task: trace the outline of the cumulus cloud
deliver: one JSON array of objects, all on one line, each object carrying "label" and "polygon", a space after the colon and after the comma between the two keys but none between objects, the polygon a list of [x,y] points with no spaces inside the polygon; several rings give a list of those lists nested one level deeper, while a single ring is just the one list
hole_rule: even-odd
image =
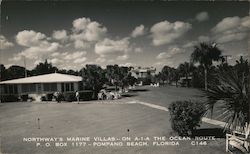
[{"label": "cumulus cloud", "polygon": [[173,48],[168,49],[168,51],[159,53],[156,57],[156,59],[166,59],[174,57],[176,55],[180,54],[185,53],[185,50],[177,47],[173,47]]},{"label": "cumulus cloud", "polygon": [[62,67],[66,64],[73,67],[76,65],[74,64],[83,64],[87,60],[86,56],[87,52],[85,51],[71,51],[69,52],[65,52],[59,53],[61,52],[53,52],[55,53],[51,54],[50,59],[49,59],[51,63],[60,67]]},{"label": "cumulus cloud", "polygon": [[141,36],[145,34],[145,29],[144,25],[139,25],[141,26],[138,26],[132,31],[131,36],[135,38],[136,37]]},{"label": "cumulus cloud", "polygon": [[66,41],[68,39],[67,32],[66,30],[55,30],[57,31],[53,31],[52,37],[57,40],[65,42],[63,41]]},{"label": "cumulus cloud", "polygon": [[80,64],[86,61],[88,59],[85,57],[81,57],[83,58],[78,58],[73,61],[75,64]]},{"label": "cumulus cloud", "polygon": [[91,21],[90,18],[88,18],[82,17],[84,18],[79,18],[74,20],[73,23],[73,27],[74,27],[76,31],[85,30],[86,29],[88,24],[92,22]]},{"label": "cumulus cloud", "polygon": [[207,12],[201,12],[197,14],[195,18],[196,18],[196,20],[200,22],[205,21],[209,19],[209,16]]},{"label": "cumulus cloud", "polygon": [[158,59],[164,59],[169,57],[169,56],[167,52],[163,52],[159,53],[156,57]]},{"label": "cumulus cloud", "polygon": [[95,49],[94,49],[96,54],[100,56],[94,60],[98,63],[104,63],[104,62],[108,63],[112,63],[115,61],[119,62],[120,61],[124,61],[130,58],[129,53],[132,49],[131,44],[130,46],[129,38],[125,38],[116,40],[108,39],[110,38],[105,38],[104,40],[96,43],[95,45]]},{"label": "cumulus cloud", "polygon": [[33,46],[28,48],[24,50],[20,53],[19,52],[18,56],[24,56],[29,59],[36,59],[40,58],[44,56],[48,56],[48,54],[53,53],[53,52],[58,50],[60,46],[58,43],[45,43],[47,44],[43,44],[39,46]]},{"label": "cumulus cloud", "polygon": [[210,42],[211,40],[209,36],[204,36],[202,35],[198,37],[197,40],[193,41],[189,41],[185,43],[180,47],[182,48],[192,48],[200,42]]},{"label": "cumulus cloud", "polygon": [[18,34],[16,36],[16,42],[21,46],[27,47],[24,50],[17,54],[12,58],[9,60],[15,60],[13,61],[19,60],[23,56],[29,59],[37,60],[48,56],[48,54],[51,54],[59,49],[61,46],[59,43],[55,42],[49,42],[48,39],[45,34],[31,30],[23,30],[25,31],[18,32]]},{"label": "cumulus cloud", "polygon": [[8,59],[11,61],[12,61],[16,62],[21,60],[22,58],[22,56],[20,55],[15,55],[11,58]]},{"label": "cumulus cloud", "polygon": [[52,63],[53,65],[57,65],[63,62],[61,59],[55,58],[50,58],[52,59],[48,59],[48,62]]},{"label": "cumulus cloud", "polygon": [[87,44],[90,42],[101,41],[99,40],[103,39],[107,32],[107,28],[105,27],[101,24],[95,21],[91,21],[91,20],[92,19],[83,17],[84,18],[79,18],[73,21],[73,34],[70,36],[71,40],[75,41],[74,46],[75,44],[75,48],[85,48],[89,46],[85,44]]},{"label": "cumulus cloud", "polygon": [[198,41],[201,42],[207,42],[211,41],[210,37],[208,36],[204,36],[202,35],[198,37]]},{"label": "cumulus cloud", "polygon": [[55,52],[51,54],[52,57],[56,57],[61,55],[60,54],[59,52]]},{"label": "cumulus cloud", "polygon": [[216,25],[212,30],[214,33],[219,33],[227,31],[237,27],[241,25],[241,19],[237,16],[233,17],[227,17],[225,18]]},{"label": "cumulus cloud", "polygon": [[197,41],[190,41],[182,45],[183,48],[189,48],[194,47],[197,43]]},{"label": "cumulus cloud", "polygon": [[90,47],[90,43],[79,40],[75,40],[74,45],[75,48],[78,49],[85,49]]},{"label": "cumulus cloud", "polygon": [[142,49],[138,47],[139,48],[136,48],[134,49],[135,53],[142,53],[144,51]]},{"label": "cumulus cloud", "polygon": [[171,23],[166,20],[158,23],[157,23],[151,27],[150,31],[152,34],[153,41],[153,45],[158,46],[165,44],[168,44],[174,42],[174,41],[182,36],[188,31],[192,28],[192,26],[191,24],[179,21],[177,21],[173,23]]},{"label": "cumulus cloud", "polygon": [[8,41],[5,37],[6,36],[0,35],[0,49],[7,49],[14,46],[14,44],[13,43]]},{"label": "cumulus cloud", "polygon": [[46,43],[47,42],[46,39],[46,35],[39,32],[36,32],[32,30],[23,30],[25,31],[18,32],[18,34],[16,36],[16,40],[19,45],[28,47],[35,46],[39,46],[41,42],[42,43]]},{"label": "cumulus cloud", "polygon": [[130,57],[126,54],[125,54],[121,56],[119,56],[118,55],[117,60],[126,60]]},{"label": "cumulus cloud", "polygon": [[86,55],[87,52],[85,51],[77,51],[75,52],[71,52],[73,53],[66,52],[66,55],[62,55],[65,57],[62,57],[66,60],[74,60],[78,58],[81,58]]},{"label": "cumulus cloud", "polygon": [[106,62],[106,58],[104,57],[99,57],[95,60],[97,63],[101,63]]},{"label": "cumulus cloud", "polygon": [[227,17],[223,19],[213,28],[212,29],[213,38],[216,42],[221,43],[225,43],[235,41],[240,41],[245,39],[249,36],[250,28],[250,17],[248,16],[241,18],[237,16],[233,16],[235,17]]},{"label": "cumulus cloud", "polygon": [[113,40],[106,38],[104,40],[95,44],[95,53],[99,55],[104,56],[108,54],[113,54],[118,53],[123,54],[129,51],[130,49],[130,43],[128,39],[129,38],[125,38],[120,40]]},{"label": "cumulus cloud", "polygon": [[165,64],[165,62],[161,61],[157,61],[159,62],[156,62],[152,65],[157,66],[161,66]]},{"label": "cumulus cloud", "polygon": [[136,66],[137,64],[129,62],[123,64],[119,64],[119,66],[129,67],[132,66]]},{"label": "cumulus cloud", "polygon": [[169,61],[159,61],[153,64],[153,65],[157,67],[161,67],[165,65],[167,66],[174,67],[175,67],[174,63],[173,62],[168,60]]}]

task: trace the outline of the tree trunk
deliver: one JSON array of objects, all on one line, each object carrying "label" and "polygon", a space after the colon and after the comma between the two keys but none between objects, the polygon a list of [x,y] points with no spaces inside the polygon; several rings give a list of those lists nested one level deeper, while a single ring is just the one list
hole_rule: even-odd
[{"label": "tree trunk", "polygon": [[96,96],[96,89],[93,85],[92,90],[93,88],[92,99],[94,100]]},{"label": "tree trunk", "polygon": [[205,82],[205,88],[206,92],[208,90],[207,83],[208,85],[207,80],[207,70],[206,66],[204,70]]}]

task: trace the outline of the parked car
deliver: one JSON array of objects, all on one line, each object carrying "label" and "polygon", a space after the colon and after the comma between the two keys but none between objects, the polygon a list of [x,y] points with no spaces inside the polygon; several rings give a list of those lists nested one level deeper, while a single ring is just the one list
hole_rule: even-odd
[{"label": "parked car", "polygon": [[117,89],[114,87],[108,87],[108,88],[100,90],[100,92],[98,94],[98,100],[104,100],[108,99],[106,100],[120,99],[121,97],[120,91],[117,87]]}]

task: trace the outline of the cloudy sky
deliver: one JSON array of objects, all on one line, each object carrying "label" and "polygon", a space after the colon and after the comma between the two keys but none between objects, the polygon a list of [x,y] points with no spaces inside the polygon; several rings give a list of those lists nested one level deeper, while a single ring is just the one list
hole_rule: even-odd
[{"label": "cloudy sky", "polygon": [[165,65],[176,67],[179,64],[185,61],[189,61],[194,46],[199,42],[217,42],[224,55],[232,55],[228,62],[232,63],[241,55],[245,56],[249,58],[249,49],[248,51],[250,25],[249,6],[249,2],[97,2],[3,2],[1,3],[1,28],[0,41],[1,57],[0,62],[7,66],[15,64],[23,66],[24,57],[25,57],[28,68],[32,68],[38,63],[47,59],[53,64],[60,68],[71,69],[79,69],[88,64],[98,64],[102,66],[109,64],[113,64],[139,66],[154,66],[159,70]]}]

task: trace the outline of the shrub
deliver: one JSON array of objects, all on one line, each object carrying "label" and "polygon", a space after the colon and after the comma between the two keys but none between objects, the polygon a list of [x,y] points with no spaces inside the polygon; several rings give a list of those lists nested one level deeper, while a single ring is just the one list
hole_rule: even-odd
[{"label": "shrub", "polygon": [[172,129],[177,132],[180,136],[190,136],[195,128],[199,126],[202,117],[205,113],[205,108],[204,104],[196,102],[186,101],[178,101],[171,103],[169,107],[170,113],[171,118],[170,118]]},{"label": "shrub", "polygon": [[28,98],[28,94],[24,95],[21,95],[21,101],[25,101],[26,102],[27,101],[29,97]]},{"label": "shrub", "polygon": [[18,96],[17,95],[13,95],[9,94],[11,95],[1,95],[1,96],[0,100],[1,98],[1,102],[15,102],[19,101]]},{"label": "shrub", "polygon": [[57,96],[52,96],[55,97],[55,98],[57,102],[61,102],[61,101],[65,100],[64,93],[63,95],[60,91]]},{"label": "shrub", "polygon": [[75,93],[73,92],[66,92],[68,93],[64,93],[63,96],[65,101],[69,102],[76,101]]},{"label": "shrub", "polygon": [[92,100],[93,92],[91,91],[79,91],[80,99],[81,100],[87,101]]},{"label": "shrub", "polygon": [[52,101],[52,100],[54,96],[54,94],[53,93],[50,93],[46,94],[46,95],[41,97],[41,100],[44,101]]},{"label": "shrub", "polygon": [[41,101],[47,101],[46,98],[46,96],[42,96],[41,99]]},{"label": "shrub", "polygon": [[46,101],[52,101],[53,97],[53,93],[48,93],[50,94],[46,94],[46,95],[45,98],[46,96]]}]

